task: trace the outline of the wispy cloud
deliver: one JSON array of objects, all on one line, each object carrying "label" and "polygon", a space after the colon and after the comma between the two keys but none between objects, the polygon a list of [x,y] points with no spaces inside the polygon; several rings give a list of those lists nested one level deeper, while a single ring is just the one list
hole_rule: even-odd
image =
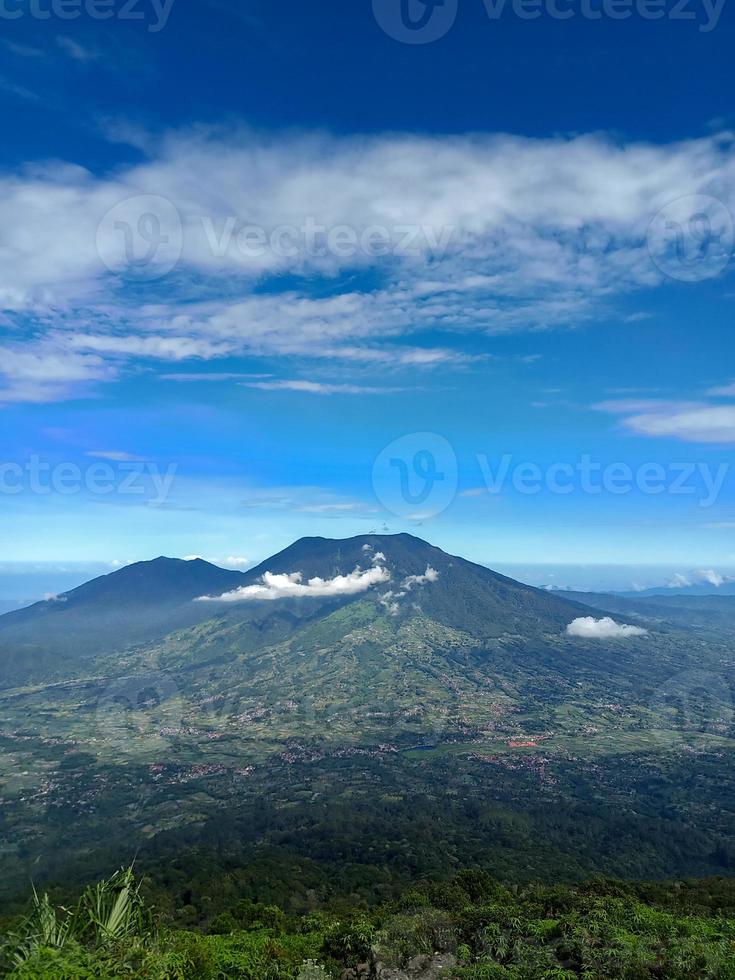
[{"label": "wispy cloud", "polygon": [[249,379],[266,379],[273,376],[270,374],[264,374],[241,372],[202,372],[200,373],[172,373],[159,375],[160,380],[170,381],[182,383],[238,381]]},{"label": "wispy cloud", "polygon": [[[630,291],[660,285],[665,277],[647,253],[646,235],[652,216],[667,203],[688,195],[711,194],[735,211],[735,147],[717,136],[663,145],[615,142],[600,135],[536,140],[505,135],[467,137],[276,135],[201,127],[136,141],[144,160],[100,177],[75,164],[56,163],[23,168],[0,177],[0,220],[5,231],[0,296],[11,336],[30,351],[63,358],[79,353],[98,354],[97,381],[117,378],[120,365],[145,359],[164,363],[244,356],[325,359],[356,365],[404,368],[463,367],[476,361],[453,343],[458,334],[491,335],[562,328],[591,319]],[[125,258],[127,245],[150,250],[151,241],[134,242],[141,217],[148,214],[163,241],[181,245],[171,267],[156,254],[150,279],[130,283],[129,266],[110,264],[110,257]],[[40,398],[44,383],[50,399],[74,392],[78,379],[27,382],[4,367],[5,397]],[[373,393],[361,380],[353,384],[302,382],[312,394]],[[344,291],[339,274],[364,270],[374,273],[375,288]],[[276,291],[285,274],[329,285],[332,296],[308,288]],[[74,38],[59,38],[60,50],[80,62],[95,56]],[[267,240],[263,249],[243,249],[243,226],[259,228]],[[327,240],[336,227],[354,233],[358,246],[345,251]],[[295,247],[275,247],[274,229],[296,229]],[[367,232],[383,228],[382,250],[369,248]],[[416,342],[419,333],[443,336],[442,343],[429,348]],[[303,229],[317,227],[313,242]],[[276,288],[258,289],[267,280]]]},{"label": "wispy cloud", "polygon": [[630,399],[597,403],[592,408],[621,416],[620,423],[627,430],[638,435],[661,438],[672,438],[689,442],[730,444],[735,442],[735,405],[714,405],[703,402],[681,402],[647,399]]},{"label": "wispy cloud", "polygon": [[201,555],[186,555],[183,560],[188,561],[192,561],[199,560],[208,562],[217,566],[234,570],[242,570],[248,568],[252,563],[251,559],[245,557],[235,556],[230,556],[225,558],[211,557],[205,557]]},{"label": "wispy cloud", "polygon": [[5,39],[1,42],[4,48],[19,57],[26,58],[40,58],[44,57],[44,52],[41,48],[15,42]]},{"label": "wispy cloud", "polygon": [[122,451],[96,450],[98,451],[88,451],[85,455],[92,458],[96,458],[114,462],[145,462],[145,458]]},{"label": "wispy cloud", "polygon": [[735,382],[729,384],[709,389],[707,393],[713,397],[735,397]]},{"label": "wispy cloud", "polygon": [[725,583],[733,580],[731,576],[727,576],[720,573],[713,569],[705,569],[684,573],[675,573],[667,584],[667,588],[674,589],[688,588],[700,584],[707,584],[719,589]]},{"label": "wispy cloud", "polygon": [[388,394],[403,390],[399,388],[378,387],[361,385],[319,382],[304,380],[280,380],[276,381],[242,382],[241,387],[253,388],[268,391],[288,391],[319,395],[333,395],[337,394],[356,395]]},{"label": "wispy cloud", "polygon": [[84,46],[74,39],[68,36],[60,35],[56,39],[57,47],[73,60],[84,63],[96,60],[100,57],[99,52],[91,48]]}]

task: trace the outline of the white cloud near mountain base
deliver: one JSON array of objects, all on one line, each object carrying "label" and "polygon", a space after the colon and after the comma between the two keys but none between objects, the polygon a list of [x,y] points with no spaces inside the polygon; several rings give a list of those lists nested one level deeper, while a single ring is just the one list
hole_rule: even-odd
[{"label": "white cloud near mountain base", "polygon": [[617,639],[646,636],[648,631],[640,627],[624,624],[619,624],[610,617],[605,617],[598,619],[591,616],[574,619],[566,628],[567,635],[585,639]]}]

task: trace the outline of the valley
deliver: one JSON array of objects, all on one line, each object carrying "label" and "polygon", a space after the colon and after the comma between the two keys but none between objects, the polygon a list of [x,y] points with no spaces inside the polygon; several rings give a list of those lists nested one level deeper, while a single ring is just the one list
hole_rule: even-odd
[{"label": "valley", "polygon": [[[253,889],[267,888],[280,903],[305,908],[309,888],[326,897],[356,891],[366,899],[403,887],[414,873],[446,874],[458,863],[478,863],[504,878],[574,880],[599,872],[636,878],[726,873],[735,866],[732,769],[735,750],[732,650],[728,627],[684,603],[668,621],[647,603],[600,596],[597,614],[646,625],[644,635],[605,640],[570,637],[565,627],[595,609],[596,596],[551,594],[521,585],[406,535],[303,540],[250,572],[226,572],[201,563],[153,562],[112,574],[56,602],[0,618],[0,744],[3,898],[13,904],[29,879],[71,883],[133,858],[161,884],[177,869],[199,917],[212,881],[232,867],[248,866]],[[380,582],[352,594],[197,602],[213,583],[229,592],[257,588],[270,576],[295,576],[316,591],[379,567]],[[33,652],[42,642],[47,655],[37,660]]]}]

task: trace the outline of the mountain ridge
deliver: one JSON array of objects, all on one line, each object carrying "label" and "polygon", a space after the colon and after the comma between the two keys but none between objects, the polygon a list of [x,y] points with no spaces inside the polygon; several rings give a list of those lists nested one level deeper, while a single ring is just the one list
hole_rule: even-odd
[{"label": "mountain ridge", "polygon": [[[485,638],[505,634],[530,635],[562,631],[575,616],[588,614],[587,607],[508,578],[484,566],[447,553],[420,538],[405,533],[393,535],[361,535],[343,539],[304,537],[245,572],[228,570],[196,558],[190,561],[162,557],[131,565],[95,579],[55,598],[0,617],[0,680],[46,677],[50,670],[64,671],[72,663],[123,650],[135,644],[154,642],[171,633],[211,620],[262,622],[275,615],[302,609],[307,601],[309,614],[355,601],[361,596],[375,596],[396,614],[425,605],[433,618],[446,626]],[[251,590],[267,576],[283,576],[284,593],[278,602],[249,601],[268,590]],[[385,574],[368,576],[350,592],[356,572],[379,568]],[[321,582],[318,596],[301,586],[314,580]],[[246,590],[240,601],[216,601],[225,596],[237,600],[239,590]],[[430,569],[436,580],[426,580]]]}]

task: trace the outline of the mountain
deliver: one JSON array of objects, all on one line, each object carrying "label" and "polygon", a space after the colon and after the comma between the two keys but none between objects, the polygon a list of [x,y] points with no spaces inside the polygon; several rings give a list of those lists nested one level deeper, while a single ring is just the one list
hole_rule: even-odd
[{"label": "mountain", "polygon": [[[269,623],[269,630],[292,630],[301,619],[319,617],[344,604],[377,595],[376,615],[398,617],[425,608],[437,623],[472,634],[476,639],[515,635],[529,637],[547,631],[560,632],[582,610],[565,599],[522,584],[466,560],[451,556],[410,534],[361,536],[343,540],[306,537],[246,572],[229,571],[200,560],[187,561],[165,558],[134,564],[87,583],[59,596],[0,617],[0,683],[47,680],[94,669],[94,660],[138,644],[150,643],[176,631],[212,619],[216,631],[224,624],[248,625]],[[218,596],[258,586],[266,575],[300,577],[303,595],[291,595],[288,587],[274,600],[217,601]],[[365,589],[352,581],[357,569],[365,578]],[[315,578],[327,584],[310,590],[308,583]]]},{"label": "mountain", "polygon": [[674,624],[681,626],[710,628],[731,631],[735,626],[735,596],[705,593],[700,595],[678,594],[638,593],[633,596],[615,593],[585,593],[566,591],[565,595],[572,601],[627,618],[632,621],[639,620],[643,621]]},{"label": "mountain", "polygon": [[164,635],[171,631],[199,621],[209,612],[192,601],[199,595],[236,588],[241,582],[242,573],[222,569],[201,560],[185,561],[160,557],[153,561],[137,563],[91,581],[64,594],[0,616],[0,682],[41,679],[68,672],[82,661]]},{"label": "mountain", "polygon": [[675,587],[671,586],[660,586],[634,592],[623,592],[615,593],[630,598],[670,597],[685,596],[724,596],[735,597],[735,581],[725,580],[718,585],[708,582],[703,582]]},{"label": "mountain", "polygon": [[305,580],[318,577],[328,581],[340,575],[348,575],[356,568],[370,568],[376,555],[384,556],[378,563],[390,576],[376,594],[399,593],[403,582],[414,577],[423,578],[429,568],[438,573],[435,580],[411,585],[410,594],[397,599],[400,610],[402,598],[412,607],[417,603],[431,608],[432,616],[450,626],[479,631],[481,635],[495,636],[510,632],[534,633],[544,629],[557,629],[568,624],[575,614],[575,606],[567,600],[523,584],[460,557],[452,556],[409,533],[393,535],[363,535],[344,540],[309,537],[303,538],[244,574],[242,583],[252,585],[266,573],[289,574],[300,572]]},{"label": "mountain", "polygon": [[[28,876],[94,875],[132,853],[162,877],[180,882],[182,899],[193,889],[234,888],[228,869],[248,867],[308,905],[306,881],[355,883],[369,877],[378,891],[392,874],[413,875],[491,856],[494,868],[531,878],[544,868],[554,880],[593,870],[642,876],[713,873],[735,858],[732,767],[721,760],[734,754],[732,630],[690,610],[684,620],[662,614],[658,606],[621,598],[540,591],[404,534],[302,539],[247,572],[231,572],[200,562],[157,560],[120,570],[46,603],[0,617],[0,764],[4,866],[0,891],[25,890]],[[573,619],[608,616],[643,629],[577,636],[566,633]]]}]

